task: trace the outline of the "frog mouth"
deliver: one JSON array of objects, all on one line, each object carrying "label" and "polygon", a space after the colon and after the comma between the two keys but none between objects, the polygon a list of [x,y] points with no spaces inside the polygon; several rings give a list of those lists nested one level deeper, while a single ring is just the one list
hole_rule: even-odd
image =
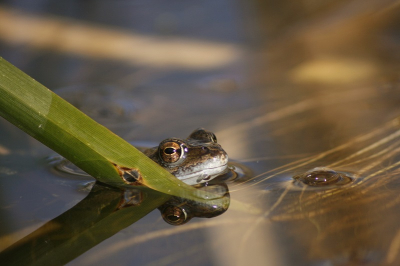
[{"label": "frog mouth", "polygon": [[207,182],[222,174],[226,173],[228,169],[228,164],[226,163],[224,164],[212,167],[203,168],[196,171],[192,171],[191,173],[184,173],[181,175],[176,175],[176,177],[187,184],[191,185],[195,185],[201,183]]}]

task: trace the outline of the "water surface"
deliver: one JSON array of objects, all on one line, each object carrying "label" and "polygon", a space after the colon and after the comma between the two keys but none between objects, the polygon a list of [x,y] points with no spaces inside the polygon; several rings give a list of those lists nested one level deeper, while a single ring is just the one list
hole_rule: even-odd
[{"label": "water surface", "polygon": [[[230,208],[214,218],[193,218],[179,227],[166,223],[157,207],[169,199],[155,193],[135,191],[125,194],[109,189],[91,192],[87,185],[94,179],[55,171],[46,158],[55,154],[5,121],[0,120],[0,236],[3,249],[63,216],[67,216],[75,206],[94,206],[105,199],[116,212],[101,212],[107,221],[118,224],[115,231],[104,230],[99,221],[87,234],[97,237],[88,250],[68,263],[72,265],[133,265],[169,265],[173,264],[218,265],[399,265],[400,229],[398,225],[400,120],[399,47],[398,6],[390,1],[355,1],[312,3],[307,1],[251,2],[206,1],[201,6],[191,2],[167,5],[159,1],[103,1],[90,5],[71,0],[68,4],[46,4],[39,1],[29,6],[18,0],[14,7],[25,12],[22,16],[33,16],[35,22],[63,22],[46,40],[66,40],[58,42],[43,41],[41,45],[28,38],[17,42],[3,31],[0,35],[0,50],[2,56],[127,140],[156,143],[168,137],[185,137],[196,128],[203,127],[214,132],[232,160],[251,169],[251,176],[228,183]],[[114,45],[146,39],[149,51],[169,51],[157,55],[143,60],[128,49],[122,56],[113,50],[123,51],[105,40],[99,53],[84,50],[94,44],[67,38],[74,31],[74,25],[92,35],[94,31],[103,36],[109,36]],[[292,177],[306,177],[322,167],[326,178],[315,187],[315,179],[299,183]],[[203,48],[182,57],[185,45]],[[135,216],[138,205],[146,207],[149,213]],[[14,14],[9,5],[0,5],[3,14]],[[349,177],[346,182],[338,182],[335,173]],[[82,214],[97,219],[92,210]],[[72,244],[63,250],[76,251]],[[97,204],[82,199],[96,199]],[[73,49],[73,44],[86,48]],[[126,223],[118,223],[126,215]],[[215,53],[225,57],[208,56]],[[164,54],[177,55],[163,58]]]}]

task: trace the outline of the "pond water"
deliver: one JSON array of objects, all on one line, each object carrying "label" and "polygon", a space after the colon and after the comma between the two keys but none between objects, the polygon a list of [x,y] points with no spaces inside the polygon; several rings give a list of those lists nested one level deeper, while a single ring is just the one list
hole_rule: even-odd
[{"label": "pond water", "polygon": [[0,1],[0,55],[125,139],[138,146],[153,146],[168,137],[186,138],[195,128],[203,127],[214,132],[238,172],[245,170],[245,174],[216,188],[224,197],[215,202],[203,203],[187,202],[141,188],[125,192],[95,183],[92,177],[62,172],[54,168],[54,153],[6,121],[0,119],[0,251],[0,258],[19,264],[19,260],[26,262],[78,265],[400,265],[400,231],[398,210],[400,206],[400,76],[399,5],[391,1],[279,1],[202,1],[201,5],[192,1],[167,3],[162,1],[67,1],[22,1]]}]

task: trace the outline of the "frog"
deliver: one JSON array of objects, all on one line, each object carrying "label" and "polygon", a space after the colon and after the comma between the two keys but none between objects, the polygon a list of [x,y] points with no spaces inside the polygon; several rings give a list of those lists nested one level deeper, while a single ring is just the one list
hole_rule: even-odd
[{"label": "frog", "polygon": [[221,175],[228,172],[228,155],[217,141],[215,134],[202,128],[198,128],[191,133],[186,139],[172,138],[168,138],[160,142],[158,146],[145,150],[144,154],[168,171],[178,179],[189,185],[193,185],[204,184]]}]

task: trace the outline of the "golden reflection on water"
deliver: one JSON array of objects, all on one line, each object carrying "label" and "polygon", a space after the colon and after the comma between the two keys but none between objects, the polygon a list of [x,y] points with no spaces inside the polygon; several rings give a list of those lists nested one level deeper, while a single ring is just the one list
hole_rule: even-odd
[{"label": "golden reflection on water", "polygon": [[312,61],[308,61],[294,69],[291,75],[293,82],[298,84],[305,83],[334,84],[343,84],[360,81],[367,79],[371,76],[375,75],[378,70],[371,62],[358,60],[350,60],[346,58],[322,58]]},{"label": "golden reflection on water", "polygon": [[[259,164],[272,165],[270,158],[287,155],[312,153],[260,172],[250,179],[230,186],[231,195],[252,202],[253,206],[264,207],[264,213],[241,230],[241,243],[237,249],[231,244],[229,250],[235,250],[232,260],[243,261],[253,253],[245,248],[255,243],[262,245],[259,238],[276,240],[276,249],[283,253],[282,257],[267,259],[269,252],[258,253],[258,262],[268,261],[272,265],[314,264],[321,265],[397,265],[400,260],[400,237],[397,211],[400,202],[399,171],[400,162],[399,89],[399,50],[392,47],[399,35],[398,24],[399,5],[392,1],[351,1],[326,4],[302,1],[296,6],[288,7],[294,2],[286,1],[278,3],[255,1],[257,7],[258,35],[253,37],[259,42],[249,63],[253,68],[249,75],[250,84],[258,88],[256,97],[264,99],[264,109],[251,119],[241,121],[216,133],[222,139],[229,139],[229,134],[235,133],[234,139],[246,142],[232,153],[240,156],[244,147],[251,149],[265,149],[265,159],[258,157]],[[355,178],[353,183],[337,187],[315,188],[295,184],[289,178],[321,166],[348,173]],[[274,139],[269,143],[258,137],[259,133]],[[234,228],[219,231],[227,237]],[[257,201],[249,196],[258,190]],[[388,34],[388,28],[397,29],[393,35]],[[229,212],[223,218],[234,219]],[[228,256],[226,251],[220,258]],[[265,189],[263,196],[260,189]]]},{"label": "golden reflection on water", "polygon": [[[228,251],[219,250],[219,260],[229,264],[233,261],[244,263],[251,254],[261,246],[266,252],[258,252],[256,257],[249,258],[256,263],[273,261],[273,265],[288,265],[294,261],[284,259],[289,250],[301,250],[304,261],[324,263],[328,261],[336,265],[361,264],[374,265],[385,262],[391,264],[399,261],[399,230],[397,210],[400,203],[400,188],[398,179],[400,162],[400,132],[399,119],[397,118],[372,131],[357,137],[328,151],[301,159],[257,175],[241,183],[230,185],[232,197],[238,196],[256,206],[265,208],[264,213],[250,222],[233,227],[211,230],[210,234],[229,239],[237,232],[240,242],[229,244],[227,250],[237,250],[234,255],[227,256]],[[304,172],[317,166],[325,166],[338,170],[346,171],[355,178],[353,182],[342,186],[330,186],[315,188],[304,185],[299,187],[292,181],[282,182],[273,179],[283,175],[290,176]],[[280,188],[266,191],[263,197],[257,189],[269,182],[281,182]],[[240,194],[250,195],[255,193],[259,195],[256,201]],[[236,215],[228,212],[223,218],[234,220]],[[282,243],[274,246],[267,243],[272,240]],[[285,228],[276,231],[276,226]]]}]

